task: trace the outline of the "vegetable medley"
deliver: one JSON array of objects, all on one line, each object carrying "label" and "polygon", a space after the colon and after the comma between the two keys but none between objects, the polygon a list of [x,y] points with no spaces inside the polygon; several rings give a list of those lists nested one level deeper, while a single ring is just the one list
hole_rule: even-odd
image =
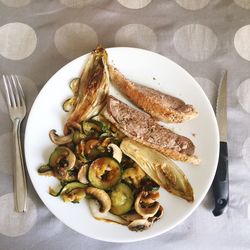
[{"label": "vegetable medley", "polygon": [[[65,202],[79,203],[84,198],[89,201],[91,212],[96,219],[127,225],[130,230],[137,231],[141,231],[150,227],[152,223],[159,219],[163,213],[163,209],[157,200],[159,197],[159,185],[155,182],[130,158],[121,152],[120,145],[125,135],[120,132],[109,122],[102,115],[97,115],[88,120],[72,124],[69,135],[58,136],[55,130],[51,130],[49,134],[51,141],[57,146],[50,156],[47,164],[41,166],[38,170],[38,174],[56,177],[60,182],[60,187],[58,191],[50,188],[49,193],[53,196],[59,196]],[[71,107],[74,103],[74,96],[64,102],[63,109],[70,112]],[[71,88],[77,88],[77,81],[75,78],[70,84]]]}]

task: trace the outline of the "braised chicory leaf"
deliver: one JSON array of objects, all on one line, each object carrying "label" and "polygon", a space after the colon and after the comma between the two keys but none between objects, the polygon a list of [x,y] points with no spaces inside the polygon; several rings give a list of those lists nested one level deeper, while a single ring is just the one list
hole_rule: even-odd
[{"label": "braised chicory leaf", "polygon": [[124,154],[125,154],[135,161],[154,181],[169,192],[190,202],[194,202],[194,196],[192,187],[187,178],[181,169],[172,161],[160,153],[145,146],[128,138],[124,138],[120,146],[120,147]]}]

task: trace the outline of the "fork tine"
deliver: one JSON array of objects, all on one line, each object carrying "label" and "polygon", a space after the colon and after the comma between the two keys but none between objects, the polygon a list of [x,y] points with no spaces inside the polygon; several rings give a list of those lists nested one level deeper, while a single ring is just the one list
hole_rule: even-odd
[{"label": "fork tine", "polygon": [[15,82],[17,82],[13,75],[10,76],[12,80],[12,86],[14,86],[13,89],[14,96],[16,101],[16,105],[19,106],[21,106],[20,94],[21,96],[19,89],[21,88],[16,85],[19,84]]},{"label": "fork tine", "polygon": [[12,106],[10,96],[9,94],[8,83],[5,75],[2,76],[3,79],[5,91],[6,100],[8,105],[8,108]]},{"label": "fork tine", "polygon": [[17,87],[19,93],[20,103],[21,106],[25,106],[25,102],[24,93],[22,87],[18,78],[17,75],[15,75],[11,77],[14,77],[16,79]]},{"label": "fork tine", "polygon": [[14,109],[17,105],[15,92],[13,91],[15,91],[15,87],[13,87],[13,83],[9,75],[6,75],[6,76],[8,80],[9,86],[10,98],[12,101],[13,107]]},{"label": "fork tine", "polygon": [[16,100],[15,97],[13,85],[12,81],[9,76],[10,75],[6,75],[6,77],[8,84],[9,94],[11,101],[13,109],[14,108],[17,106]]},{"label": "fork tine", "polygon": [[8,75],[5,75],[5,80],[7,81],[5,81],[8,97],[10,100],[10,106],[8,107],[16,107],[16,103],[15,96],[14,96],[12,83]]}]

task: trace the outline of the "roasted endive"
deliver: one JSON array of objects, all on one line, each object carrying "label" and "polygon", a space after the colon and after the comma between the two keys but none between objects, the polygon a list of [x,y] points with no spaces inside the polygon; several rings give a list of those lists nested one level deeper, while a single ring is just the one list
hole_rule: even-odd
[{"label": "roasted endive", "polygon": [[190,202],[194,202],[194,196],[192,187],[187,178],[181,169],[172,161],[160,153],[141,144],[128,138],[124,138],[120,146],[120,147],[124,154],[128,156],[132,159],[158,184],[169,192],[186,200]]},{"label": "roasted endive", "polygon": [[[90,55],[86,63],[83,71],[77,84],[74,84],[74,91],[75,98],[69,99],[67,103],[64,103],[64,110],[66,105],[67,104],[71,104],[73,107],[68,119],[64,127],[64,133],[67,134],[69,133],[69,128],[82,121],[84,121],[99,113],[105,104],[106,97],[108,92],[109,82],[109,73],[107,67],[108,55],[104,48],[98,46]],[[66,110],[70,109],[67,106]]]}]

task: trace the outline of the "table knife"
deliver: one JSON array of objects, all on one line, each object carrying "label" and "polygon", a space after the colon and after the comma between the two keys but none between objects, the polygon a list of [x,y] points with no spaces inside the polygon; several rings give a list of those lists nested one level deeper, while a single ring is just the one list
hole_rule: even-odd
[{"label": "table knife", "polygon": [[228,204],[229,198],[229,187],[228,164],[228,158],[227,135],[227,70],[223,76],[219,86],[218,91],[216,109],[216,115],[219,129],[220,143],[219,159],[216,173],[212,185],[215,207],[213,211],[214,216],[219,216],[225,212]]}]

